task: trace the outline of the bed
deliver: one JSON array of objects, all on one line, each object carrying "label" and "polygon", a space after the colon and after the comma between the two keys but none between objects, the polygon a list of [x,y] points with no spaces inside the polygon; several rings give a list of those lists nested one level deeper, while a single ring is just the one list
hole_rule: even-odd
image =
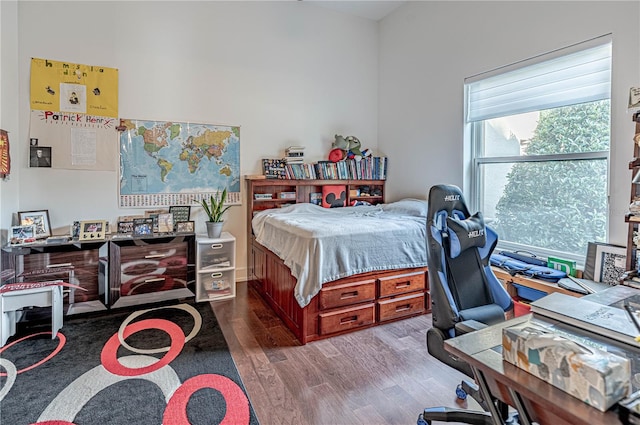
[{"label": "bed", "polygon": [[405,199],[397,202],[368,206],[337,208],[324,208],[308,203],[301,203],[254,212],[250,221],[249,267],[253,275],[252,284],[302,344],[312,341],[429,312],[430,302],[428,288],[426,249],[426,200]]}]

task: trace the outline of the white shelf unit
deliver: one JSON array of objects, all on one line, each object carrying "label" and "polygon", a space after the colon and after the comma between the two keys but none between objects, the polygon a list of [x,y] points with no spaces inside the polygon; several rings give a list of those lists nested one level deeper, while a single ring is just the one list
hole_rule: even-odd
[{"label": "white shelf unit", "polygon": [[219,238],[209,238],[203,235],[198,235],[196,241],[196,302],[202,302],[211,301],[231,298],[235,297],[236,292],[235,271],[236,266],[235,255],[236,238],[228,232],[223,232]]}]

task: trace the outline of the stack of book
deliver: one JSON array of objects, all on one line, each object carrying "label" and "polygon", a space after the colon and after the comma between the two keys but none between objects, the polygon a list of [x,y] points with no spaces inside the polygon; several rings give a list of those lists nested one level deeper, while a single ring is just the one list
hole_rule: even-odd
[{"label": "stack of book", "polygon": [[304,161],[304,147],[300,146],[291,146],[286,149],[285,154],[285,160],[287,164],[302,164]]}]

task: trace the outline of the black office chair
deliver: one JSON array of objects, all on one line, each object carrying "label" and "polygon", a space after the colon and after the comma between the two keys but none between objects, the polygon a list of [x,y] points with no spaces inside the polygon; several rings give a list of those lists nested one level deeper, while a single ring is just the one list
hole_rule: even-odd
[{"label": "black office chair", "polygon": [[[433,326],[426,334],[428,352],[439,360],[469,376],[473,376],[470,366],[449,354],[444,348],[444,340],[505,320],[505,312],[513,308],[512,299],[492,271],[489,258],[497,243],[497,234],[485,225],[481,212],[470,215],[460,189],[452,185],[436,185],[431,188],[429,194],[427,231],[429,276]],[[476,424],[493,424],[489,412],[440,407],[425,409],[418,420],[428,424],[432,421],[461,422]],[[463,383],[464,387],[472,391],[472,397],[478,388],[471,383]],[[506,406],[500,404],[499,413],[506,416]],[[480,400],[480,404],[486,409],[491,400]]]}]

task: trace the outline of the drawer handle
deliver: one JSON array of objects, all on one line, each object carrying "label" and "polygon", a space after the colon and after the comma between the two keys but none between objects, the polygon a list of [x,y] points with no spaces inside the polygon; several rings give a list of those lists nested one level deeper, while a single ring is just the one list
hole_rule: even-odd
[{"label": "drawer handle", "polygon": [[223,276],[223,274],[219,272],[215,272],[217,273],[212,273],[211,276],[213,278],[219,278]]},{"label": "drawer handle", "polygon": [[50,264],[45,267],[48,268],[56,268],[67,267],[71,267],[72,265],[72,263],[61,263],[59,264]]},{"label": "drawer handle", "polygon": [[358,317],[359,316],[355,315],[350,317],[341,318],[340,323],[341,325],[354,323],[355,322],[357,321]]},{"label": "drawer handle", "polygon": [[166,256],[166,254],[150,254],[152,255],[147,255],[144,257],[145,259],[162,258]]},{"label": "drawer handle", "polygon": [[411,282],[409,281],[408,281],[401,283],[397,283],[396,285],[396,289],[399,289],[409,287],[411,286]]},{"label": "drawer handle", "polygon": [[358,296],[358,292],[356,289],[355,291],[342,293],[340,297],[341,300],[346,299],[353,298]]},{"label": "drawer handle", "polygon": [[405,304],[407,305],[397,306],[396,307],[395,311],[398,312],[406,311],[411,309],[411,305],[409,304]]},{"label": "drawer handle", "polygon": [[223,247],[223,244],[219,243],[216,243],[211,245],[211,249],[219,249]]},{"label": "drawer handle", "polygon": [[150,283],[154,282],[163,281],[166,279],[164,278],[151,278],[153,279],[148,279],[144,280],[144,283]]}]

